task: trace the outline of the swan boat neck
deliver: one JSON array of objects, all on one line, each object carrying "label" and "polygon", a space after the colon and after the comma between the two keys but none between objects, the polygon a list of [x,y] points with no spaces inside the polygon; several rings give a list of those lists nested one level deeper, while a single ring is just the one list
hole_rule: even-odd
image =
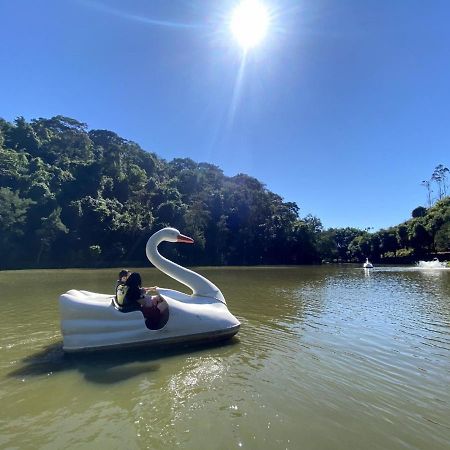
[{"label": "swan boat neck", "polygon": [[156,247],[163,241],[193,243],[192,239],[182,235],[174,228],[165,228],[151,236],[146,245],[146,254],[152,264],[166,274],[189,287],[192,291],[191,295],[169,289],[157,289],[163,301],[157,313],[154,309],[142,309],[126,312],[121,311],[115,303],[113,295],[79,290],[71,290],[60,296],[59,300],[63,341],[63,349],[68,352],[75,352],[135,346],[155,346],[184,343],[216,341],[231,338],[239,331],[240,321],[229,311],[223,294],[213,283],[194,271],[185,268],[161,256]]}]

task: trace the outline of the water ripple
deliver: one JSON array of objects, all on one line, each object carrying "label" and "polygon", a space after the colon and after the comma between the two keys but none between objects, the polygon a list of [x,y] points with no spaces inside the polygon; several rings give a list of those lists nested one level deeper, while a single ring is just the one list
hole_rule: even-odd
[{"label": "water ripple", "polygon": [[[129,352],[125,354],[90,358],[66,358],[61,351],[56,304],[42,300],[42,311],[30,303],[19,317],[13,298],[5,302],[0,355],[0,446],[54,448],[64,447],[185,448],[318,448],[447,450],[450,425],[450,394],[447,386],[450,375],[450,273],[426,274],[405,268],[377,268],[367,275],[359,268],[348,266],[331,267],[211,269],[205,273],[218,285],[222,286],[230,308],[243,324],[238,335],[229,345],[154,353]],[[101,283],[110,283],[110,278],[99,272]]]}]

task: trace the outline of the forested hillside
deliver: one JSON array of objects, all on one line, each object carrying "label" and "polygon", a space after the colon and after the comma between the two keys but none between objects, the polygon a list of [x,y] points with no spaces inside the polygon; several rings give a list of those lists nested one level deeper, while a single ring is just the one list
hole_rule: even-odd
[{"label": "forested hillside", "polygon": [[196,246],[184,246],[178,255],[179,246],[167,246],[164,252],[184,264],[203,265],[293,264],[357,260],[366,256],[379,260],[383,257],[421,255],[431,251],[448,249],[450,240],[450,200],[447,196],[428,209],[417,209],[415,218],[396,227],[375,233],[349,228],[324,230],[319,219],[313,216],[299,217],[299,207],[270,191],[259,181],[245,174],[228,177],[216,166],[185,159],[167,161],[110,131],[104,130],[88,130],[87,125],[70,118],[59,116],[48,119],[25,120],[20,117],[12,123],[0,120],[0,268],[102,266],[111,266],[148,264],[145,255],[145,242],[152,233],[165,226],[172,226],[195,239]]},{"label": "forested hillside", "polygon": [[[251,264],[308,263],[319,261],[314,245],[314,225],[310,219],[299,220],[297,204],[283,202],[281,197],[269,191],[256,179],[243,174],[228,178],[217,166],[180,158],[168,162],[107,130],[87,130],[87,125],[66,117],[59,116],[49,119],[35,119],[28,123],[21,117],[13,123],[0,121],[0,229],[1,267],[120,265],[128,262],[146,264],[144,248],[147,238],[155,231],[165,226],[174,226],[195,239],[196,246],[185,246],[180,253],[189,264]],[[166,251],[176,252],[176,246],[168,246]]]}]

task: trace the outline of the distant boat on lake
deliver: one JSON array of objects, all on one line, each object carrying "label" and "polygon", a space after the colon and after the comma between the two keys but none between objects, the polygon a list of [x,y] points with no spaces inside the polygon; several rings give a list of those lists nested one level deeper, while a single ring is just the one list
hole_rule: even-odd
[{"label": "distant boat on lake", "polygon": [[421,260],[416,264],[418,268],[425,269],[438,269],[449,268],[449,267],[446,262],[440,262],[438,258],[436,257],[431,261],[425,261]]}]

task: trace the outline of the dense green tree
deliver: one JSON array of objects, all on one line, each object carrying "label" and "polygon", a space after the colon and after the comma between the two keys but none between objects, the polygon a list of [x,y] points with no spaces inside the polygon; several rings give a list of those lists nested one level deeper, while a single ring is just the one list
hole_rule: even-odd
[{"label": "dense green tree", "polygon": [[450,251],[450,220],[449,220],[441,227],[439,229],[435,235],[435,246],[437,251],[446,252]]},{"label": "dense green tree", "polygon": [[337,262],[339,257],[337,246],[334,238],[335,236],[334,230],[325,230],[317,236],[317,251],[321,258],[325,262]]},{"label": "dense green tree", "polygon": [[419,219],[414,219],[410,222],[409,231],[409,240],[412,246],[416,253],[420,255],[426,253],[430,248],[432,242],[432,238],[423,221]]},{"label": "dense green tree", "polygon": [[2,231],[2,237],[9,236],[22,236],[24,231],[24,226],[26,222],[27,212],[33,201],[29,199],[24,199],[20,197],[17,191],[15,192],[8,188],[0,187],[0,228]]},{"label": "dense green tree", "polygon": [[15,126],[7,127],[5,135],[5,143],[7,147],[20,151],[24,150],[33,156],[39,156],[39,149],[41,144],[31,124],[27,123],[23,117],[19,117],[14,122]]},{"label": "dense green tree", "polygon": [[338,261],[346,261],[350,258],[349,250],[349,246],[352,241],[358,236],[360,236],[363,232],[357,228],[347,227],[343,228],[329,229],[332,233],[336,247],[338,257]]},{"label": "dense green tree", "polygon": [[348,249],[349,254],[352,260],[357,261],[363,260],[364,258],[371,257],[373,250],[371,243],[371,239],[370,234],[366,232],[359,235],[354,238],[350,243]]},{"label": "dense green tree", "polygon": [[34,202],[30,199],[20,197],[18,191],[12,191],[10,188],[0,187],[0,251],[3,256],[0,260],[0,267],[7,264],[9,260],[16,265],[27,246],[27,239],[24,239],[27,225],[27,215],[30,207]]},{"label": "dense green tree", "polygon": [[[400,248],[397,237],[397,231],[395,228],[391,228],[387,230],[382,229],[374,235],[378,238],[379,245],[378,248],[381,255],[389,252],[394,253]],[[375,253],[377,249],[377,245],[373,245],[373,253]]]},{"label": "dense green tree", "polygon": [[412,211],[412,214],[411,214],[413,218],[416,218],[425,216],[427,212],[427,209],[424,207],[420,206],[416,208]]},{"label": "dense green tree", "polygon": [[323,228],[320,219],[311,215],[301,217],[296,203],[286,202],[257,179],[245,174],[228,177],[219,167],[206,163],[198,163],[186,157],[167,161],[108,130],[89,130],[86,124],[65,116],[57,116],[49,119],[39,118],[28,122],[21,116],[11,123],[0,118],[0,248],[5,256],[0,262],[0,268],[50,266],[146,264],[144,245],[151,233],[164,226],[174,226],[192,236],[197,244],[179,252],[179,246],[168,246],[169,255],[186,264],[293,264],[314,263],[322,260],[342,262],[359,260],[365,257],[378,259],[393,255],[422,255],[431,250],[448,251],[450,213],[450,198],[445,196],[447,170],[443,165],[437,166],[431,182],[438,184],[441,199],[427,209],[421,207],[414,209],[413,218],[395,227],[374,233],[354,228]]},{"label": "dense green tree", "polygon": [[40,241],[39,251],[38,251],[36,263],[39,264],[43,256],[45,256],[51,260],[52,256],[48,254],[52,247],[52,245],[60,235],[68,233],[68,229],[62,222],[60,217],[61,211],[59,207],[52,211],[48,217],[41,217],[41,225],[39,229],[37,229],[36,234]]},{"label": "dense green tree", "polygon": [[29,159],[25,153],[9,149],[0,149],[0,186],[7,187],[15,190],[20,189],[26,184],[27,178],[29,175]]},{"label": "dense green tree", "polygon": [[408,232],[408,228],[406,224],[401,224],[395,229],[396,231],[396,235],[398,246],[401,248],[405,248],[408,246],[409,242]]}]

